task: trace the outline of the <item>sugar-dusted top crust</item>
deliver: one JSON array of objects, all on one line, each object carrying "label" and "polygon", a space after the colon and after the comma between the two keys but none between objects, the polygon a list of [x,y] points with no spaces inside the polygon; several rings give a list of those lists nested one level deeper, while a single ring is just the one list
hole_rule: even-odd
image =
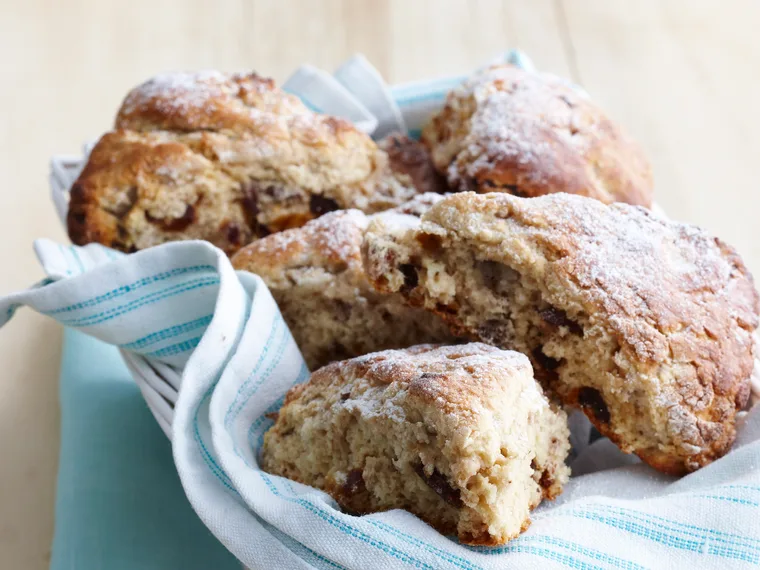
[{"label": "sugar-dusted top crust", "polygon": [[[237,163],[255,161],[273,170],[281,180],[319,193],[333,186],[358,182],[370,177],[379,160],[386,167],[387,160],[370,138],[344,119],[312,112],[296,97],[281,90],[272,79],[261,77],[254,73],[226,73],[207,71],[194,73],[174,73],[158,76],[133,89],[126,97],[116,117],[116,128],[143,132],[167,131],[212,160],[233,169]],[[222,134],[225,139],[209,140],[207,145],[193,139],[183,140],[183,135],[201,132]]]},{"label": "sugar-dusted top crust", "polygon": [[225,130],[242,133],[256,128],[260,118],[252,110],[277,115],[312,115],[299,98],[281,91],[272,79],[263,77],[251,72],[225,73],[214,70],[205,70],[196,72],[175,72],[158,75],[131,90],[124,100],[116,118],[116,128],[141,131],[154,130],[183,131],[206,130],[220,131]]},{"label": "sugar-dusted top crust", "polygon": [[484,192],[500,191],[527,197],[563,192],[593,197],[606,203],[617,201],[646,206],[651,206],[652,178],[649,164],[642,152],[600,108],[559,79],[547,75],[527,72],[510,65],[497,65],[478,72],[448,95],[445,105],[423,130],[423,141],[429,146],[436,167],[447,176],[451,189]]},{"label": "sugar-dusted top crust", "polygon": [[[480,343],[450,346],[422,345],[400,350],[387,350],[328,365],[314,372],[307,384],[295,388],[287,396],[285,405],[298,398],[302,389],[319,390],[324,386],[341,387],[348,392],[352,384],[359,381],[370,386],[388,385],[393,388],[389,391],[371,393],[377,395],[394,394],[402,399],[412,399],[423,405],[437,409],[441,414],[452,414],[459,428],[468,421],[477,422],[479,411],[491,408],[493,395],[502,395],[505,390],[524,391],[526,395],[518,401],[538,410],[549,406],[540,388],[533,379],[530,361],[523,355],[513,351],[506,351]],[[393,415],[394,405],[377,407]]]},{"label": "sugar-dusted top crust", "polygon": [[249,270],[260,275],[272,286],[287,288],[290,284],[286,275],[288,268],[321,267],[334,274],[346,272],[357,275],[355,281],[364,283],[360,248],[364,232],[368,223],[368,217],[358,210],[343,210],[330,213],[310,222],[303,227],[284,231],[254,242],[237,252],[232,259],[233,266],[238,269]]}]

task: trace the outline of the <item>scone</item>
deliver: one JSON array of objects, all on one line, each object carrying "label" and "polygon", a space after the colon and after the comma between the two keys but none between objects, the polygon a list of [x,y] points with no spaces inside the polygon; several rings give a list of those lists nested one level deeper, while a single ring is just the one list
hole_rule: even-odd
[{"label": "scone", "polygon": [[435,165],[447,178],[454,191],[501,192],[526,197],[562,192],[592,197],[607,203],[618,201],[649,207],[652,199],[652,177],[649,164],[642,152],[601,109],[557,78],[541,74],[527,72],[510,65],[497,65],[478,72],[459,87],[450,92],[444,106],[423,129],[422,139],[430,149]]},{"label": "scone", "polygon": [[395,133],[387,136],[378,142],[379,147],[387,153],[391,167],[396,173],[402,173],[408,175],[417,191],[423,193],[446,193],[450,191],[444,176],[437,171],[428,150],[422,142],[415,140],[406,135]]},{"label": "scone", "polygon": [[69,235],[75,244],[98,242],[123,251],[132,251],[178,239],[204,239],[230,253],[256,238],[297,226],[334,209],[355,208],[372,213],[396,206],[418,193],[409,174],[394,170],[386,152],[346,120],[311,112],[299,99],[278,89],[272,80],[252,74],[224,74],[212,71],[192,74],[168,74],[151,79],[128,94],[118,114],[114,131],[105,134],[93,149],[86,166],[71,189],[68,222]]},{"label": "scone", "polygon": [[[309,367],[313,370],[330,362],[390,348],[402,348],[422,343],[455,341],[455,337],[440,316],[407,305],[401,295],[381,293],[374,290],[364,274],[361,257],[361,243],[369,218],[357,209],[329,213],[301,227],[274,234],[250,244],[236,253],[232,259],[233,267],[260,275],[270,289]],[[419,215],[442,197],[436,194],[424,194],[392,212]]]},{"label": "scone", "polygon": [[561,193],[526,200],[501,193],[485,194],[455,193],[432,207],[415,226],[411,217],[396,225],[391,218],[373,221],[366,234],[363,250],[368,277],[380,291],[401,292],[413,306],[422,306],[443,316],[457,331],[484,342],[530,355],[538,377],[567,404],[581,407],[600,432],[612,439],[624,452],[633,452],[657,469],[677,475],[692,471],[725,454],[735,438],[735,415],[747,404],[754,353],[753,331],[758,327],[758,295],[746,266],[731,247],[697,228],[657,218],[644,209],[623,204],[606,205],[591,199]]},{"label": "scone", "polygon": [[261,463],[264,470],[328,491],[344,509],[356,515],[399,508],[410,511],[444,534],[456,534],[462,543],[495,546],[515,537],[530,524],[529,512],[544,498],[555,498],[570,474],[563,461],[569,450],[569,433],[564,412],[550,404],[533,378],[530,363],[524,355],[475,343],[461,346],[437,347],[430,345],[376,353],[332,364],[315,372],[307,383],[295,386],[287,396],[274,426],[265,435]]}]

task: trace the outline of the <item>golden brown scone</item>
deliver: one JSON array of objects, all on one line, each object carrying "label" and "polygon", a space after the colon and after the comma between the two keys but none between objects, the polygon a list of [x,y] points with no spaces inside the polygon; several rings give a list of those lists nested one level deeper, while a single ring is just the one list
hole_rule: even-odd
[{"label": "golden brown scone", "polygon": [[[313,370],[334,361],[391,348],[403,348],[421,343],[454,341],[455,337],[440,316],[407,305],[401,295],[380,293],[374,290],[364,274],[360,248],[369,217],[356,209],[328,213],[302,227],[274,234],[254,242],[238,251],[232,258],[233,267],[259,275],[270,289],[309,367]],[[442,197],[436,194],[424,194],[392,212],[419,215]]]},{"label": "golden brown scone", "polygon": [[557,78],[541,74],[527,72],[510,65],[498,65],[478,72],[448,95],[445,105],[423,129],[422,139],[430,149],[435,165],[447,178],[454,191],[505,192],[524,197],[533,197],[556,192],[563,192],[592,197],[607,203],[617,201],[650,207],[652,199],[652,177],[649,164],[642,152],[601,109]]},{"label": "golden brown scone", "polygon": [[406,135],[394,133],[379,141],[379,145],[388,155],[392,169],[398,173],[403,173],[408,175],[418,192],[446,193],[451,192],[445,179],[436,169],[429,152],[423,143],[413,139]]},{"label": "golden brown scone", "polygon": [[333,209],[356,208],[372,214],[407,201],[417,192],[409,175],[394,171],[387,155],[369,137],[344,120],[311,112],[295,97],[278,89],[272,80],[252,74],[225,74],[214,72],[168,74],[154,78],[133,90],[126,98],[116,118],[116,129],[100,139],[72,190],[68,218],[69,237],[77,244],[97,242],[129,252],[178,239],[206,239],[230,254],[257,237],[301,225]]},{"label": "golden brown scone", "polygon": [[308,382],[290,390],[275,425],[264,435],[262,469],[327,491],[348,512],[362,514],[398,508],[407,509],[446,535],[456,533],[462,543],[497,546],[517,536],[530,525],[530,512],[543,499],[558,496],[570,472],[563,462],[569,450],[569,433],[564,412],[551,405],[534,379],[526,356],[475,343],[450,347],[419,346],[404,350],[384,351],[333,364],[314,372]]},{"label": "golden brown scone", "polygon": [[606,205],[591,199],[561,193],[526,200],[503,193],[459,193],[438,202],[415,224],[412,217],[394,226],[392,218],[379,218],[370,224],[363,247],[368,277],[380,291],[401,292],[412,305],[425,307],[445,317],[455,330],[493,345],[520,351],[531,356],[537,376],[567,404],[580,406],[601,433],[609,437],[625,452],[634,452],[653,467],[675,475],[692,471],[725,454],[735,439],[735,416],[747,403],[755,348],[753,333],[758,325],[758,297],[751,275],[734,249],[698,228],[660,219],[642,208],[622,204]]}]

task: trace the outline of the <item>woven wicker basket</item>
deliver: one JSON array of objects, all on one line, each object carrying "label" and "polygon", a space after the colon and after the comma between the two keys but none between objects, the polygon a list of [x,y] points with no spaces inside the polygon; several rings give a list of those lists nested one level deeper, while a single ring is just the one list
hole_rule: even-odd
[{"label": "woven wicker basket", "polygon": [[[150,410],[167,437],[171,438],[173,409],[177,399],[181,376],[181,372],[165,364],[151,362],[137,354],[120,350],[125,363],[139,388]],[[83,148],[83,156],[73,156],[61,155],[52,157],[50,165],[50,184],[52,201],[63,224],[65,225],[69,199],[69,190],[81,171],[93,144],[86,144]]]}]

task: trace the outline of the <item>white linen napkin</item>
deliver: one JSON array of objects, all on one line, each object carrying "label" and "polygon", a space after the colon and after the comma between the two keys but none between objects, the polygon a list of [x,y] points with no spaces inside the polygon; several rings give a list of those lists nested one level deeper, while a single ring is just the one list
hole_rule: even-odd
[{"label": "white linen napkin", "polygon": [[[621,453],[604,438],[588,446],[588,423],[578,415],[574,416],[575,474],[558,500],[538,507],[529,530],[502,548],[468,547],[438,533],[409,513],[399,510],[357,517],[343,513],[326,493],[260,471],[257,461],[264,431],[273,423],[266,415],[278,408],[288,387],[308,379],[307,368],[267,288],[258,276],[235,271],[223,253],[206,242],[174,242],[126,256],[94,244],[80,248],[39,240],[35,249],[49,278],[26,291],[0,299],[0,326],[23,304],[114,345],[153,370],[177,374],[178,397],[173,402],[170,389],[165,397],[171,428],[174,460],[187,496],[203,522],[248,568],[389,569],[394,568],[451,569],[644,568],[748,568],[760,563],[760,411],[756,407],[741,422],[739,439],[731,454],[679,480],[661,474]],[[335,81],[348,77],[344,91],[360,101],[353,109],[373,109],[383,129],[404,124],[413,131],[459,79],[431,82],[426,96],[422,83],[373,94],[352,84],[353,78],[377,76],[375,70],[344,68]],[[312,95],[335,84],[308,68],[309,82],[290,81],[291,90],[305,84]],[[368,67],[366,60],[356,57],[349,66]],[[399,110],[382,108],[400,98]],[[329,101],[329,91],[310,100]]]}]

